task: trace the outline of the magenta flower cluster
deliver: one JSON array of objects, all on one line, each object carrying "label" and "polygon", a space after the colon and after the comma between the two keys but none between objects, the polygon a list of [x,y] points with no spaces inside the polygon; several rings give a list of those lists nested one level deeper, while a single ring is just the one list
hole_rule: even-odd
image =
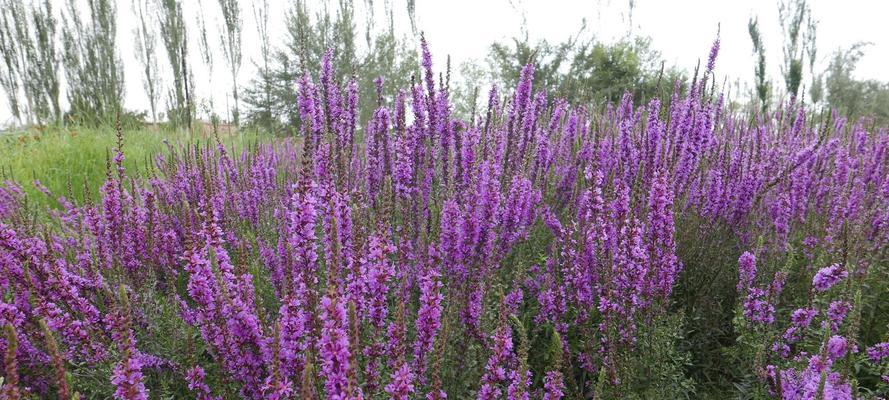
[{"label": "magenta flower cluster", "polygon": [[[835,117],[828,123],[812,119],[798,103],[783,103],[766,115],[738,115],[704,78],[676,85],[671,97],[640,102],[629,94],[608,106],[571,105],[536,84],[534,63],[520,69],[516,88],[491,88],[485,109],[466,119],[457,115],[448,75],[435,73],[425,39],[420,52],[421,76],[402,89],[378,79],[375,110],[359,110],[357,81],[338,76],[332,51],[326,53],[316,78],[308,72],[298,78],[299,135],[235,149],[220,144],[172,147],[157,156],[146,174],[128,176],[120,148],[110,158],[106,182],[83,204],[59,196],[56,208],[37,219],[18,182],[0,183],[0,324],[15,333],[15,342],[1,338],[2,365],[21,392],[47,397],[61,388],[58,368],[77,368],[78,375],[101,374],[106,396],[138,400],[180,387],[182,397],[267,399],[462,398],[552,399],[594,397],[632,381],[622,376],[661,320],[696,305],[676,304],[686,269],[703,252],[727,254],[739,263],[715,267],[712,279],[727,277],[729,293],[737,270],[738,324],[763,342],[756,377],[785,399],[850,398],[853,389],[845,364],[860,353],[853,329],[861,318],[854,291],[873,254],[884,254],[889,235],[889,132]],[[817,271],[776,267],[780,254],[801,247],[810,265],[827,266]],[[872,365],[887,362],[886,343],[860,345]],[[699,249],[716,231],[732,239],[725,249]],[[706,67],[710,77],[720,47],[715,41]],[[548,359],[528,350],[543,343]],[[786,299],[804,291],[807,299]]]}]

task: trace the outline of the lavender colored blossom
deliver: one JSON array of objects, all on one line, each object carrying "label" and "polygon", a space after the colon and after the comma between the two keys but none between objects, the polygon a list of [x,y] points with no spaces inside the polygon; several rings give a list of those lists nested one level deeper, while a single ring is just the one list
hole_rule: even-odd
[{"label": "lavender colored blossom", "polygon": [[401,400],[407,400],[411,398],[411,394],[414,393],[415,389],[413,382],[414,376],[411,370],[407,364],[403,364],[393,375],[392,382],[385,386],[385,390],[391,397],[392,399]]},{"label": "lavender colored blossom", "polygon": [[882,360],[889,357],[889,342],[882,342],[868,348],[867,351],[868,358],[873,362],[876,363],[882,362]]},{"label": "lavender colored blossom", "polygon": [[422,382],[425,378],[426,367],[426,356],[431,350],[441,325],[442,303],[443,297],[440,292],[442,286],[439,280],[440,274],[432,268],[428,268],[427,272],[420,278],[420,306],[416,323],[417,337],[414,350],[415,372]]},{"label": "lavender colored blossom", "polygon": [[812,285],[815,290],[821,292],[827,291],[837,283],[848,277],[848,272],[843,267],[838,264],[832,264],[830,266],[820,269],[813,278]]},{"label": "lavender colored blossom", "polygon": [[545,377],[543,400],[560,400],[564,395],[565,386],[564,385],[562,375],[559,371],[548,371]]},{"label": "lavender colored blossom", "polygon": [[351,398],[348,371],[351,361],[351,355],[349,347],[349,339],[347,329],[348,324],[345,307],[337,299],[325,296],[321,300],[320,305],[321,309],[320,318],[322,325],[321,333],[318,344],[318,348],[321,364],[321,375],[325,379],[324,387],[328,398],[343,400]]},{"label": "lavender colored blossom", "polygon": [[834,335],[828,340],[827,347],[827,354],[832,360],[836,360],[844,357],[848,349],[848,345],[847,340],[843,337]]},{"label": "lavender colored blossom", "polygon": [[754,255],[749,252],[744,252],[739,259],[739,272],[740,276],[737,289],[740,291],[747,289],[753,284],[756,276],[756,260]]},{"label": "lavender colored blossom", "polygon": [[[614,103],[577,104],[569,96],[589,91],[579,81],[558,89],[534,77],[541,60],[530,59],[516,74],[514,88],[491,88],[484,111],[460,103],[449,71],[434,71],[429,43],[422,37],[417,77],[387,75],[365,89],[360,60],[327,50],[317,62],[295,64],[293,126],[281,127],[295,133],[243,146],[229,146],[230,135],[213,135],[215,143],[166,145],[139,173],[125,173],[123,137],[109,154],[104,182],[59,191],[46,176],[27,189],[38,193],[37,202],[15,181],[0,182],[0,323],[13,333],[0,339],[5,381],[1,398],[67,397],[77,389],[135,399],[181,389],[173,397],[269,399],[452,398],[562,399],[614,393],[637,398],[639,361],[671,359],[650,343],[678,338],[671,322],[682,313],[683,329],[707,327],[695,321],[731,321],[736,340],[716,342],[736,347],[737,370],[753,390],[788,399],[851,398],[855,381],[861,394],[881,393],[889,347],[883,342],[866,349],[867,368],[858,368],[860,341],[884,337],[881,308],[871,306],[886,266],[879,261],[889,241],[889,131],[870,119],[848,120],[838,112],[820,119],[796,98],[770,106],[767,112],[741,113],[711,80],[721,44],[717,35],[702,74],[689,85],[676,80],[672,97],[640,98],[627,91]],[[797,266],[800,255],[811,263],[843,259],[816,272],[811,282]],[[751,250],[738,257],[738,277],[726,273],[721,257],[738,248]],[[668,385],[655,374],[651,383],[674,397],[689,396],[684,385]],[[734,284],[737,290],[736,315],[725,308],[724,293],[713,291]],[[67,387],[66,374],[92,377],[88,388]],[[188,389],[158,381],[170,373],[183,378]],[[169,350],[166,335],[184,342]],[[111,288],[122,283],[130,287],[117,296]],[[673,295],[681,280],[682,297]]]}]

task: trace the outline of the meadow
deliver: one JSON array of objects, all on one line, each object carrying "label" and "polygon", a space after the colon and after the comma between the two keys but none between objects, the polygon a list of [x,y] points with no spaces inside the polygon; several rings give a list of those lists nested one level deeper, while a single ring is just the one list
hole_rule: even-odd
[{"label": "meadow", "polygon": [[337,82],[328,51],[317,75],[299,78],[299,138],[263,139],[261,133],[208,138],[135,130],[63,130],[6,137],[1,154],[7,179],[0,187],[0,323],[4,398],[390,399],[671,399],[688,398],[875,399],[889,396],[889,131],[867,119],[855,120],[788,100],[766,114],[733,111],[711,81],[718,46],[699,75],[664,98],[640,100],[626,94],[619,102],[599,107],[569,104],[536,85],[533,63],[523,67],[516,88],[490,88],[485,110],[469,120],[457,119],[448,86],[438,79],[424,40],[421,78],[406,88],[377,83],[377,107],[362,121],[356,81]]},{"label": "meadow", "polygon": [[[32,183],[36,180],[51,193],[64,194],[73,201],[82,202],[87,199],[96,200],[96,190],[107,177],[107,168],[112,156],[111,150],[118,146],[117,128],[113,124],[99,127],[71,127],[51,126],[6,132],[0,135],[0,180],[9,180],[25,184],[22,189],[28,194],[28,199],[42,206],[59,206],[54,197],[41,195],[45,192]],[[122,135],[125,139],[127,156],[123,167],[140,177],[152,169],[155,156],[171,148],[215,142],[216,138],[210,132],[140,127],[122,127]],[[223,144],[237,151],[263,140],[274,140],[267,135],[261,135],[254,130],[246,130],[237,134],[225,133],[218,137]]]}]

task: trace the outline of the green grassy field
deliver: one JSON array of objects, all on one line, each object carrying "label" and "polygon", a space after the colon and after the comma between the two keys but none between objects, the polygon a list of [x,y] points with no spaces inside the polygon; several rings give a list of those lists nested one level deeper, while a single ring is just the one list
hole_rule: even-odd
[{"label": "green grassy field", "polygon": [[[108,157],[117,144],[115,129],[111,126],[98,128],[51,128],[41,131],[34,130],[0,133],[0,181],[9,179],[19,183],[28,195],[29,201],[47,205],[57,205],[56,201],[40,193],[31,182],[38,180],[55,195],[66,195],[70,185],[75,202],[84,200],[84,186],[88,187],[93,196],[106,177]],[[167,148],[165,141],[174,147],[195,143],[206,143],[215,139],[211,136],[180,131],[136,129],[124,131],[123,146],[125,157],[124,165],[129,174],[138,175],[145,172],[156,155]],[[270,137],[250,131],[221,136],[220,140],[228,147],[240,148],[245,145],[271,139]]]}]

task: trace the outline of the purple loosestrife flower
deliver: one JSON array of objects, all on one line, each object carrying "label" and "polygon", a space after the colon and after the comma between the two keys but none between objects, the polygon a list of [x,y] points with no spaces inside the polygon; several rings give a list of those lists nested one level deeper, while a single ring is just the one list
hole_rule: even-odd
[{"label": "purple loosestrife flower", "polygon": [[794,311],[791,315],[791,320],[794,325],[803,328],[807,328],[811,323],[815,316],[817,316],[818,312],[815,308],[801,308]]},{"label": "purple loosestrife flower", "polygon": [[114,371],[111,375],[111,383],[118,388],[114,392],[114,398],[118,399],[135,400],[148,400],[148,392],[142,380],[142,365],[139,361],[139,357],[132,357],[127,354],[121,362],[114,367]]},{"label": "purple loosestrife flower", "polygon": [[827,371],[825,374],[810,367],[801,372],[792,369],[786,370],[780,372],[781,389],[782,400],[809,400],[818,398],[819,394],[826,400],[852,400],[851,388],[847,383],[843,382],[839,373]]},{"label": "purple loosestrife flower", "polygon": [[186,371],[186,379],[188,387],[195,395],[197,400],[217,400],[221,398],[212,396],[212,392],[205,382],[205,371],[199,366],[195,366]]},{"label": "purple loosestrife flower", "polygon": [[442,206],[439,242],[439,251],[443,258],[445,264],[444,269],[447,275],[458,282],[464,282],[467,278],[468,272],[467,263],[467,259],[470,255],[472,250],[467,242],[471,238],[472,232],[468,232],[469,224],[459,206],[457,202],[453,200],[445,200]]},{"label": "purple loosestrife flower", "polygon": [[844,337],[835,335],[828,340],[827,347],[827,353],[829,358],[834,361],[844,357],[848,349],[848,345],[847,341]]},{"label": "purple loosestrife flower", "polygon": [[[334,55],[332,47],[328,49],[322,58],[320,78],[324,96],[325,104],[325,113],[328,123],[332,124],[338,120],[340,116],[340,112],[339,91],[335,81],[332,63]],[[335,127],[330,125],[328,128],[333,131]]]},{"label": "purple loosestrife flower", "polygon": [[112,335],[123,353],[123,359],[114,367],[111,378],[111,382],[116,388],[114,395],[115,399],[128,400],[148,400],[148,392],[143,382],[142,363],[135,343],[135,339],[129,324],[129,307],[125,305],[126,299],[124,305],[114,314],[109,314],[107,318],[112,330]]},{"label": "purple loosestrife flower", "polygon": [[883,361],[883,359],[889,358],[889,342],[882,342],[875,345],[867,349],[867,355],[871,362],[875,363],[879,363]]},{"label": "purple loosestrife flower", "polygon": [[746,318],[752,322],[762,324],[771,324],[775,322],[774,312],[775,312],[774,306],[767,301],[767,293],[762,289],[753,287],[748,290],[748,294],[743,303],[743,313]]},{"label": "purple loosestrife flower", "polygon": [[274,379],[274,376],[269,376],[264,384],[262,388],[263,398],[269,400],[282,400],[291,399],[294,393],[294,389],[289,379],[285,378]]},{"label": "purple loosestrife flower", "polygon": [[749,252],[744,252],[739,259],[739,274],[740,276],[737,288],[739,292],[751,287],[756,277],[756,260],[754,255]]},{"label": "purple loosestrife flower", "polygon": [[714,69],[716,60],[720,49],[720,36],[718,31],[716,38],[711,47],[708,59],[707,66],[707,74],[711,73]]},{"label": "purple loosestrife flower", "polygon": [[318,342],[318,351],[321,359],[322,375],[325,379],[325,391],[328,399],[343,400],[352,399],[352,392],[355,388],[351,387],[349,380],[349,369],[351,362],[349,335],[347,330],[348,320],[344,305],[335,297],[324,296],[320,303],[321,308],[320,319],[322,326],[320,338]]},{"label": "purple loosestrife flower", "polygon": [[[426,40],[425,35],[421,35],[421,54],[422,58],[421,62],[423,69],[427,92],[427,97],[430,102],[434,100],[435,96],[435,92],[434,81],[435,79],[432,68],[432,57]],[[433,108],[430,103],[429,112],[429,125],[431,128],[436,120],[434,106]]]},{"label": "purple loosestrife flower", "polygon": [[822,326],[827,327],[829,326],[832,332],[836,332],[845,319],[848,313],[852,308],[852,304],[845,301],[837,300],[839,301],[834,301],[829,304],[827,312],[827,319],[824,321]]},{"label": "purple loosestrife flower", "polygon": [[650,191],[649,201],[648,220],[647,224],[649,244],[649,260],[652,266],[651,277],[649,281],[649,295],[656,295],[665,300],[670,296],[675,279],[681,268],[681,264],[676,255],[676,247],[674,237],[675,229],[672,211],[673,203],[673,196],[670,190],[665,177],[657,172]]},{"label": "purple loosestrife flower", "polygon": [[501,385],[507,380],[509,365],[513,357],[513,348],[511,332],[511,328],[505,323],[501,323],[501,325],[492,337],[492,343],[491,354],[486,365],[484,374],[481,379],[481,386],[477,395],[477,400],[490,400],[499,399],[502,394]]},{"label": "purple loosestrife flower", "polygon": [[318,217],[317,208],[317,201],[314,195],[309,189],[302,193],[294,193],[291,202],[291,210],[287,217],[287,245],[293,261],[292,267],[284,267],[293,272],[292,281],[287,283],[291,287],[291,291],[295,290],[296,280],[303,282],[311,288],[314,284],[318,257],[315,226]]},{"label": "purple loosestrife flower", "polygon": [[519,308],[522,304],[524,296],[524,293],[521,286],[517,284],[504,298],[504,303],[506,310],[507,314],[512,315],[518,315]]},{"label": "purple loosestrife flower", "polygon": [[782,339],[789,343],[795,343],[801,340],[806,332],[806,330],[811,324],[814,318],[819,312],[813,308],[801,308],[794,311],[791,315],[792,326],[787,329],[782,336]]},{"label": "purple loosestrife flower", "polygon": [[417,337],[414,350],[414,369],[421,382],[425,382],[426,362],[426,356],[432,350],[435,339],[441,326],[442,300],[440,274],[428,265],[427,270],[420,280],[420,306],[416,323]]},{"label": "purple loosestrife flower", "polygon": [[528,388],[530,388],[532,372],[526,371],[524,378],[518,369],[511,371],[509,376],[510,382],[507,392],[507,399],[512,400],[529,400],[530,396]]},{"label": "purple loosestrife flower", "polygon": [[387,168],[385,164],[387,142],[384,139],[388,134],[390,123],[390,116],[387,108],[381,107],[375,111],[372,119],[368,124],[366,131],[366,145],[365,143],[367,178],[366,176],[368,196],[373,200],[376,200],[376,196],[380,189]]},{"label": "purple loosestrife flower", "polygon": [[407,400],[411,399],[411,395],[415,389],[413,384],[414,376],[410,368],[405,362],[393,375],[391,383],[385,386],[385,392],[389,394],[393,400]]},{"label": "purple loosestrife flower", "polygon": [[498,219],[500,221],[501,249],[501,254],[505,255],[509,250],[518,240],[526,238],[528,228],[533,222],[536,217],[535,210],[541,198],[540,193],[532,189],[532,181],[517,175],[513,179],[506,202],[501,209],[501,213]]},{"label": "purple loosestrife flower", "polygon": [[396,193],[399,200],[405,201],[411,198],[415,191],[414,176],[415,172],[414,163],[415,154],[413,144],[416,133],[416,128],[410,127],[400,134],[395,139],[395,164],[393,174],[393,179]]},{"label": "purple loosestrife flower", "polygon": [[362,298],[365,304],[361,307],[367,319],[371,321],[372,325],[379,329],[383,329],[388,312],[387,298],[391,282],[396,275],[395,266],[389,258],[395,251],[395,247],[389,239],[383,234],[372,234],[368,240],[366,255],[360,261],[363,288],[364,292]]},{"label": "purple loosestrife flower", "polygon": [[814,289],[819,292],[824,292],[828,290],[837,283],[848,277],[848,272],[838,264],[832,264],[830,266],[820,269],[813,278],[812,284]]},{"label": "purple loosestrife flower", "polygon": [[544,391],[543,400],[560,400],[564,395],[565,386],[563,382],[563,378],[561,372],[556,370],[546,372],[544,384]]},{"label": "purple loosestrife flower", "polygon": [[280,308],[278,321],[280,328],[278,335],[278,363],[280,370],[280,374],[286,378],[299,376],[304,362],[304,353],[309,346],[308,335],[311,322],[311,317],[305,309],[305,305],[300,300],[305,294],[304,290],[288,296],[283,301]]},{"label": "purple loosestrife flower", "polygon": [[317,98],[317,91],[308,74],[306,74],[300,79],[299,86],[299,93],[297,101],[300,114],[300,118],[303,123],[303,128],[306,135],[306,144],[308,149],[314,149],[317,145],[324,128],[323,116]]}]

